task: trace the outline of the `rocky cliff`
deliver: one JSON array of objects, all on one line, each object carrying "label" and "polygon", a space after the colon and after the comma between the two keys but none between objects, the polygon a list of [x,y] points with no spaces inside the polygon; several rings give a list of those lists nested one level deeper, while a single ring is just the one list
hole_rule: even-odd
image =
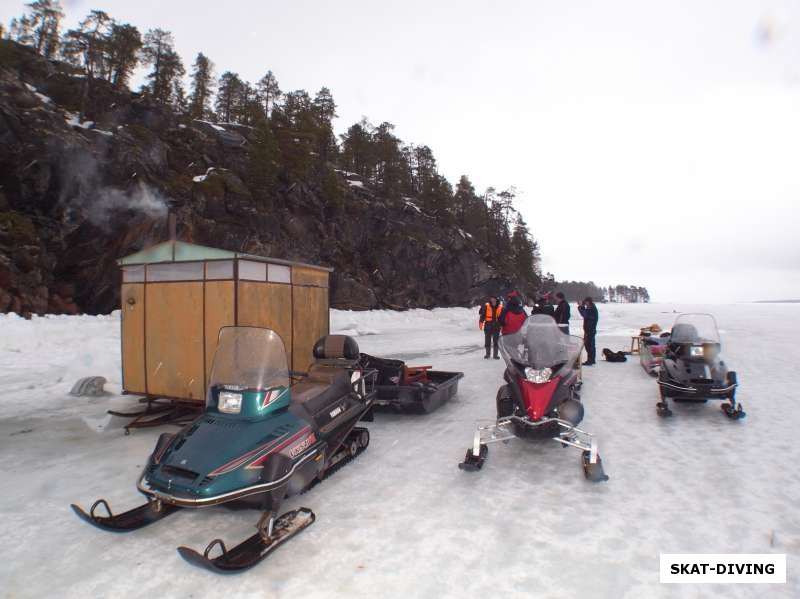
[{"label": "rocky cliff", "polygon": [[255,132],[248,127],[189,120],[132,92],[117,92],[97,81],[93,94],[93,121],[81,120],[82,77],[64,64],[45,60],[25,47],[0,39],[0,311],[43,313],[105,313],[119,306],[119,273],[115,260],[165,238],[168,212],[176,213],[179,239],[232,250],[327,265],[336,269],[332,279],[332,305],[343,308],[416,307],[471,304],[490,289],[510,284],[485,260],[470,236],[457,228],[444,228],[419,209],[413,198],[387,199],[377,194],[355,176],[337,171],[338,204],[334,211],[320,185],[310,182],[279,186],[273,209],[258,201],[247,183],[248,152]]}]

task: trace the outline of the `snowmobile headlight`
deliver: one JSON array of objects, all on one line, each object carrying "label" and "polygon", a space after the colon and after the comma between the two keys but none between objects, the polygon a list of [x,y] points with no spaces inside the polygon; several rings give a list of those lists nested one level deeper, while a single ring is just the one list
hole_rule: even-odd
[{"label": "snowmobile headlight", "polygon": [[704,355],[704,347],[702,346],[691,346],[689,351],[690,357],[703,357]]},{"label": "snowmobile headlight", "polygon": [[552,373],[550,368],[537,369],[529,368],[525,368],[525,375],[528,381],[535,383],[545,383],[549,381],[551,377]]},{"label": "snowmobile headlight", "polygon": [[235,393],[223,391],[219,393],[218,406],[220,412],[231,414],[239,414],[241,410],[242,395],[239,393]]}]

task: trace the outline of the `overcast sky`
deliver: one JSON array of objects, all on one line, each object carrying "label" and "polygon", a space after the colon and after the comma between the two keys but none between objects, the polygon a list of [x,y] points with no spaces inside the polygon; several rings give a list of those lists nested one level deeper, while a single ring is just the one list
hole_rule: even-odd
[{"label": "overcast sky", "polygon": [[[443,174],[454,184],[462,173],[468,174],[477,188],[517,186],[519,206],[542,250],[543,268],[559,278],[645,285],[655,301],[688,300],[716,302],[800,298],[800,243],[797,222],[800,192],[800,3],[788,1],[518,2],[339,0],[335,2],[288,1],[65,1],[69,28],[95,7],[145,30],[156,26],[172,31],[187,68],[199,50],[211,57],[218,75],[228,69],[253,82],[271,68],[284,90],[330,88],[338,105],[338,133],[365,115],[374,123],[392,121],[401,140],[431,146]],[[0,18],[5,22],[22,12],[23,2],[0,0]]]}]

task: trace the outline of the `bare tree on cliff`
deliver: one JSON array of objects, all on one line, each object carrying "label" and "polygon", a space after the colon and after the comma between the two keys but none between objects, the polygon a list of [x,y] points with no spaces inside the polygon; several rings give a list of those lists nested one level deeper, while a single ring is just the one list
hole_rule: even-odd
[{"label": "bare tree on cliff", "polygon": [[193,67],[189,111],[192,118],[203,118],[210,113],[210,102],[214,84],[213,69],[213,63],[202,52],[197,54]]},{"label": "bare tree on cliff", "polygon": [[153,69],[147,76],[151,83],[147,89],[155,100],[162,103],[169,103],[173,97],[175,79],[183,76],[185,72],[181,59],[175,51],[173,38],[170,32],[156,28],[148,31],[145,35],[142,55],[144,64],[152,65]]}]

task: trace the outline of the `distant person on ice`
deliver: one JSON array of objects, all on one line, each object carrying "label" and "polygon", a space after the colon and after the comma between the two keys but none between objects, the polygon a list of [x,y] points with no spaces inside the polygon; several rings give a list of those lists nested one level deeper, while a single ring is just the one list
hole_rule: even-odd
[{"label": "distant person on ice", "polygon": [[557,304],[555,310],[554,317],[559,327],[565,334],[569,334],[570,307],[565,298],[564,293],[560,291],[556,293]]},{"label": "distant person on ice", "polygon": [[499,359],[498,350],[498,342],[500,331],[500,326],[499,322],[504,312],[503,308],[499,303],[497,297],[493,295],[489,297],[487,302],[479,309],[479,327],[484,331],[485,339],[485,359],[489,359],[491,350],[493,349],[495,359]]},{"label": "distant person on ice", "polygon": [[532,314],[546,314],[555,318],[555,310],[552,305],[549,292],[535,298]]},{"label": "distant person on ice", "polygon": [[[506,300],[506,307],[500,316],[499,322],[501,327],[501,334],[506,335],[518,332],[527,318],[527,314],[522,304],[521,298],[516,291],[512,291],[508,296]],[[495,357],[499,359],[496,354]]]},{"label": "distant person on ice", "polygon": [[599,316],[598,311],[591,297],[586,297],[578,307],[580,313],[584,320],[583,326],[584,332],[584,343],[587,353],[587,360],[582,365],[589,366],[594,365],[596,356],[595,338]]}]

